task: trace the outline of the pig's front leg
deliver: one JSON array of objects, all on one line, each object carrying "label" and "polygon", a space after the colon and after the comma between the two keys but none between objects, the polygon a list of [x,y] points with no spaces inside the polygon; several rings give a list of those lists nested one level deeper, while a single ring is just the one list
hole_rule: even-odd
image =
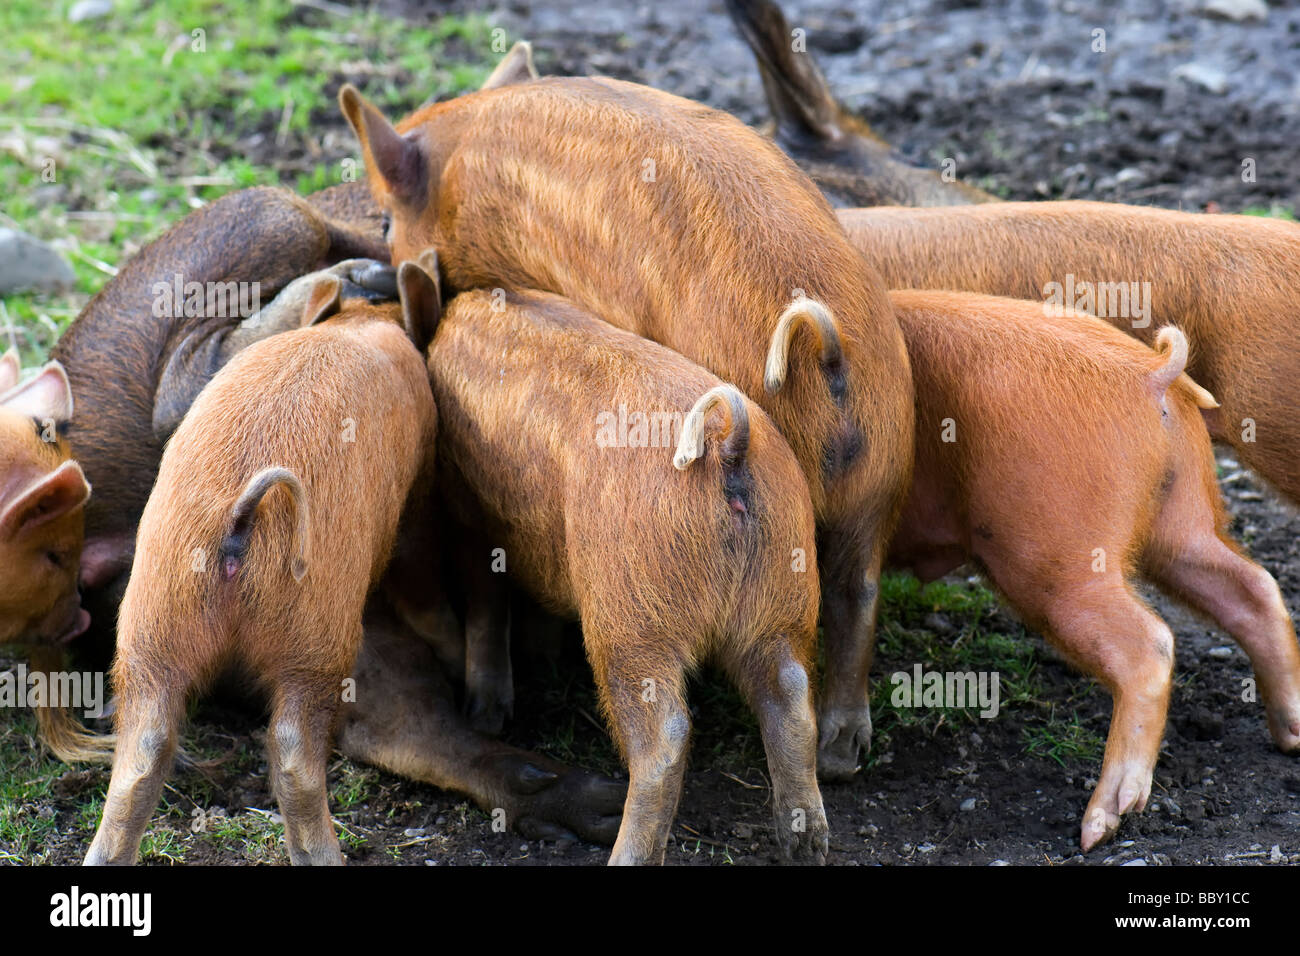
[{"label": "pig's front leg", "polygon": [[608,845],[614,842],[620,825],[626,785],[508,745],[472,730],[460,713],[453,694],[431,648],[403,626],[387,608],[375,600],[365,619],[365,641],[355,667],[356,703],[344,704],[336,748],[351,758],[415,780],[468,795],[485,811],[504,810],[507,824],[531,839],[578,839]]}]

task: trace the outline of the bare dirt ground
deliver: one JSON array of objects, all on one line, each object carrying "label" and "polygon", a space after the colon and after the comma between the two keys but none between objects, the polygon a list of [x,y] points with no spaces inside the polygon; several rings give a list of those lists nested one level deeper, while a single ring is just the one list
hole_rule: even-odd
[{"label": "bare dirt ground", "polygon": [[[862,3],[792,0],[785,9],[843,99],[914,162],[933,165],[952,155],[963,177],[1014,199],[1089,198],[1198,209],[1215,202],[1225,211],[1296,206],[1300,201],[1300,3],[1274,0],[1266,24],[1238,24],[1210,18],[1184,4],[1135,0],[1119,15],[1103,0],[891,0]],[[1111,711],[1105,691],[1079,677],[1002,612],[977,618],[903,601],[887,607],[875,681],[922,661],[915,648],[964,642],[976,631],[1021,635],[1035,693],[991,720],[959,719],[909,723],[880,719],[872,760],[853,783],[824,786],[834,864],[1199,864],[1300,862],[1300,763],[1272,750],[1259,705],[1242,701],[1243,681],[1251,675],[1244,654],[1213,628],[1152,595],[1178,637],[1176,685],[1150,808],[1124,824],[1117,842],[1082,858],[1076,838]],[[394,15],[422,19],[434,9],[492,13],[511,36],[533,40],[543,73],[602,73],[648,83],[733,111],[751,123],[765,118],[757,74],[718,0],[615,4],[384,0]],[[579,843],[543,844],[492,830],[490,818],[458,797],[340,761],[330,774],[349,861],[364,864],[596,864],[605,860],[605,849]],[[707,673],[694,687],[696,738],[669,863],[776,863],[762,752],[753,722],[719,679]],[[178,776],[159,825],[174,833],[147,862],[285,862],[273,839],[256,851],[190,828],[194,808],[220,808],[237,821],[273,807],[266,786],[259,716],[209,703],[195,716],[194,741],[205,750],[232,755],[211,777]],[[512,741],[606,772],[617,773],[617,759],[595,719],[594,692],[575,641],[558,657],[517,665],[520,695]],[[1300,517],[1221,454],[1221,472],[1238,536],[1281,583],[1293,613],[1300,609]],[[58,818],[57,833],[42,848],[48,862],[77,862],[90,836],[84,803],[107,784],[102,770],[69,770],[31,813]],[[1242,182],[1241,160],[1256,159],[1257,182]],[[1096,28],[1107,30],[1106,54],[1089,49]]]}]

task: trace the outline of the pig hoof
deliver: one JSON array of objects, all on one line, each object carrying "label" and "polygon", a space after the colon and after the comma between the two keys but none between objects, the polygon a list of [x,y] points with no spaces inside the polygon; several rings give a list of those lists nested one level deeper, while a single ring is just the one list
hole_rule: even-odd
[{"label": "pig hoof", "polygon": [[1085,813],[1081,831],[1080,846],[1085,853],[1114,836],[1118,830],[1123,816],[1132,811],[1140,812],[1145,808],[1151,789],[1152,775],[1149,769],[1132,768],[1123,771],[1114,778],[1108,779],[1103,769],[1103,778],[1098,784]]},{"label": "pig hoof", "polygon": [[842,782],[851,780],[860,768],[859,753],[864,750],[869,751],[872,726],[869,710],[862,708],[849,711],[831,711],[823,715],[820,721],[820,742],[817,761],[817,772],[820,780],[828,782]]},{"label": "pig hoof", "polygon": [[617,836],[627,789],[626,783],[546,760],[522,761],[513,755],[506,758],[506,766],[502,767],[510,795],[506,811],[507,822],[522,834],[532,839],[577,840],[611,846]]},{"label": "pig hoof", "polygon": [[515,776],[516,788],[519,792],[530,795],[541,791],[558,779],[558,774],[545,770],[529,762],[520,767]]},{"label": "pig hoof", "polygon": [[1289,714],[1278,714],[1270,713],[1268,720],[1270,733],[1278,749],[1285,754],[1296,756],[1300,756],[1300,718]]},{"label": "pig hoof", "polygon": [[806,817],[806,824],[802,832],[789,826],[790,814],[778,818],[778,833],[782,835],[779,841],[786,858],[792,863],[804,865],[825,865],[829,846],[829,829],[824,811],[819,807],[807,812]]}]

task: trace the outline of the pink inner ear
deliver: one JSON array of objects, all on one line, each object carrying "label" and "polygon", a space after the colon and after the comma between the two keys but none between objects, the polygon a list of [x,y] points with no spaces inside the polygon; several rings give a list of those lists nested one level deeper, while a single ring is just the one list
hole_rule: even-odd
[{"label": "pink inner ear", "polygon": [[3,406],[11,410],[39,421],[51,420],[62,423],[71,419],[73,408],[73,402],[69,382],[62,366],[57,363],[50,363],[34,379],[3,396]]},{"label": "pink inner ear", "polygon": [[9,538],[18,536],[70,512],[85,503],[90,494],[90,488],[79,466],[74,462],[66,462],[54,472],[23,490],[15,500],[0,516],[0,535]]}]

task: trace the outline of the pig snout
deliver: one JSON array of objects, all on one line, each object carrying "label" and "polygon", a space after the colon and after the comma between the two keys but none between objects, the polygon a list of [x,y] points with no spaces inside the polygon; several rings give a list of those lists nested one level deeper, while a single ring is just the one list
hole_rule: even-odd
[{"label": "pig snout", "polygon": [[46,616],[34,630],[36,637],[40,643],[62,646],[70,643],[90,628],[91,620],[90,614],[82,607],[80,591],[75,591],[66,598],[57,603],[50,613]]}]

